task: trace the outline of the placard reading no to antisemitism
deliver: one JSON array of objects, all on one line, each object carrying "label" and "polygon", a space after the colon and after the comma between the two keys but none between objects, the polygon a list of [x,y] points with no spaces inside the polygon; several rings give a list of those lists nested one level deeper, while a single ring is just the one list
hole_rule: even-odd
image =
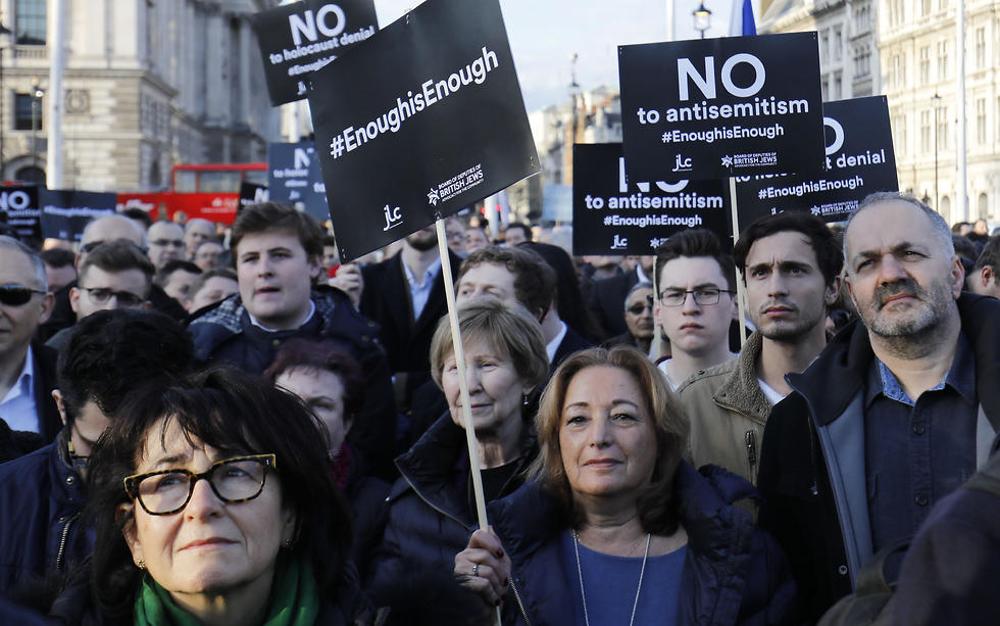
[{"label": "placard reading no to antisemitism", "polygon": [[822,167],[823,149],[822,113],[817,35],[813,32],[619,46],[619,59],[624,145],[629,176],[642,180],[661,180],[665,178],[712,179],[763,173],[817,171]]}]

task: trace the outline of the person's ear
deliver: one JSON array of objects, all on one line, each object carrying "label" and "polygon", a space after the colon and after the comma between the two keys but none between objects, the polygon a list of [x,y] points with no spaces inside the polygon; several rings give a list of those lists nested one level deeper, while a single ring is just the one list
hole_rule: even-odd
[{"label": "person's ear", "polygon": [[138,538],[137,528],[136,527],[134,505],[130,503],[123,503],[118,506],[115,513],[116,521],[121,521],[123,517],[127,516],[128,518],[122,527],[122,534],[132,556],[133,562],[142,570],[145,566],[144,551],[141,543]]},{"label": "person's ear", "polygon": [[78,303],[80,296],[80,291],[78,287],[71,287],[69,291],[69,301],[71,308],[74,313],[78,313]]},{"label": "person's ear", "polygon": [[308,259],[309,269],[309,276],[311,281],[315,281],[319,277],[322,270],[321,256],[313,256]]},{"label": "person's ear", "polygon": [[824,296],[825,303],[827,307],[832,306],[837,300],[840,293],[841,285],[841,280],[839,276],[833,278],[833,281],[826,288]]},{"label": "person's ear", "polygon": [[952,282],[952,291],[953,297],[957,299],[960,295],[965,284],[965,269],[957,255],[952,260],[951,274]]},{"label": "person's ear", "polygon": [[297,517],[295,511],[289,507],[284,507],[282,511],[282,519],[281,546],[290,547],[297,539],[298,530],[297,523]]},{"label": "person's ear", "polygon": [[49,318],[52,312],[54,305],[54,296],[51,292],[47,292],[41,299],[41,311],[38,322],[40,324],[44,324]]},{"label": "person's ear", "polygon": [[51,395],[55,403],[63,425],[67,425],[67,414],[63,395],[59,389],[52,389]]},{"label": "person's ear", "polygon": [[988,265],[984,265],[980,270],[978,278],[980,283],[980,286],[984,288],[988,288],[993,285],[996,278],[992,267]]}]

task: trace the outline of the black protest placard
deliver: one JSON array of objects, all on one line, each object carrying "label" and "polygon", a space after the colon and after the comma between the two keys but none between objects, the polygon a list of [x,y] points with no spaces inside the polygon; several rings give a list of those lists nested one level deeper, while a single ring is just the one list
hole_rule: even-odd
[{"label": "black protest placard", "polygon": [[269,195],[268,186],[244,181],[241,182],[240,191],[239,204],[237,208],[237,212],[241,211],[249,206],[269,201]]},{"label": "black protest placard", "polygon": [[696,179],[713,179],[761,173],[820,171],[823,154],[822,113],[817,37],[815,32],[619,46],[619,62],[624,143],[629,175],[645,181],[669,176]]},{"label": "black protest placard", "polygon": [[731,221],[727,186],[721,180],[707,181],[679,180],[672,181],[632,182],[626,176],[626,164],[621,144],[578,144],[573,146],[573,253],[579,255],[650,255],[675,232],[690,228],[705,228],[713,231],[724,241],[731,236]]},{"label": "black protest placard", "polygon": [[309,100],[331,215],[342,257],[349,260],[391,243],[539,171],[538,160],[512,58],[498,0],[428,0],[345,57],[315,73]]},{"label": "black protest placard", "polygon": [[304,141],[297,143],[270,143],[268,149],[268,196],[271,201],[286,203],[300,208],[321,222],[329,218],[325,187],[320,168],[319,158],[312,142]]},{"label": "black protest placard", "polygon": [[38,193],[41,207],[41,223],[43,235],[47,238],[55,238],[74,241],[79,241],[86,224],[93,219],[116,212],[117,195],[113,193],[88,192],[75,190],[49,190],[43,189]]},{"label": "black protest placard", "polygon": [[38,185],[18,185],[16,186],[0,186],[0,221],[6,224],[18,238],[24,241],[41,241],[43,237],[41,223],[41,211],[38,200]]},{"label": "black protest placard", "polygon": [[373,0],[302,0],[255,14],[251,20],[262,54],[270,100],[274,106],[304,99],[308,91],[311,74],[332,61],[351,47],[375,34],[378,29],[377,18]]},{"label": "black protest placard", "polygon": [[737,178],[737,209],[741,230],[761,216],[775,214],[788,210],[806,210],[828,222],[846,221],[850,214],[867,195],[880,191],[899,191],[887,101],[885,95],[824,103],[824,125],[826,133],[826,150],[825,171],[815,175],[763,176]]}]

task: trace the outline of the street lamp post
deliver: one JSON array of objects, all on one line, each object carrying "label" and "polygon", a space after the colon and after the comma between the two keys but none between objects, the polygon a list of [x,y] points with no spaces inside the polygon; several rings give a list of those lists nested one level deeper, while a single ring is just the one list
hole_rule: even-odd
[{"label": "street lamp post", "polygon": [[0,22],[0,179],[7,178],[3,175],[4,169],[3,142],[4,120],[4,107],[3,70],[3,53],[9,40],[9,36],[11,35],[11,31]]},{"label": "street lamp post", "polygon": [[36,81],[33,87],[31,106],[32,120],[32,161],[36,176],[39,169],[38,164],[38,159],[37,136],[40,124],[40,104],[41,100],[44,95],[44,91]]},{"label": "street lamp post", "polygon": [[711,27],[711,19],[712,11],[706,7],[703,0],[692,13],[694,21],[694,26],[695,30],[699,31],[701,39],[704,39],[706,31]]},{"label": "street lamp post", "polygon": [[[939,200],[938,171],[938,162],[939,158],[938,153],[938,103],[942,98],[936,92],[932,98],[934,105],[933,109],[934,113],[933,126],[934,124],[934,209],[940,213]],[[949,215],[946,219],[950,219]]]}]

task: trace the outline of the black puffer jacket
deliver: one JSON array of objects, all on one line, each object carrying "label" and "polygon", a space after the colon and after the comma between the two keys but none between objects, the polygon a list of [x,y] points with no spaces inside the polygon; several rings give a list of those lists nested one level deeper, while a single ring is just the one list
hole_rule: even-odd
[{"label": "black puffer jacket", "polygon": [[[464,598],[453,579],[454,557],[465,548],[472,533],[478,527],[471,496],[469,464],[464,431],[452,422],[450,415],[445,413],[397,463],[401,476],[390,491],[388,524],[371,569],[373,574],[367,587],[377,605],[392,607],[392,624],[455,624],[456,603],[479,601],[474,598]],[[537,443],[526,427],[519,460],[522,471],[537,455]],[[520,469],[501,491],[501,496],[511,493],[521,484]]]}]

